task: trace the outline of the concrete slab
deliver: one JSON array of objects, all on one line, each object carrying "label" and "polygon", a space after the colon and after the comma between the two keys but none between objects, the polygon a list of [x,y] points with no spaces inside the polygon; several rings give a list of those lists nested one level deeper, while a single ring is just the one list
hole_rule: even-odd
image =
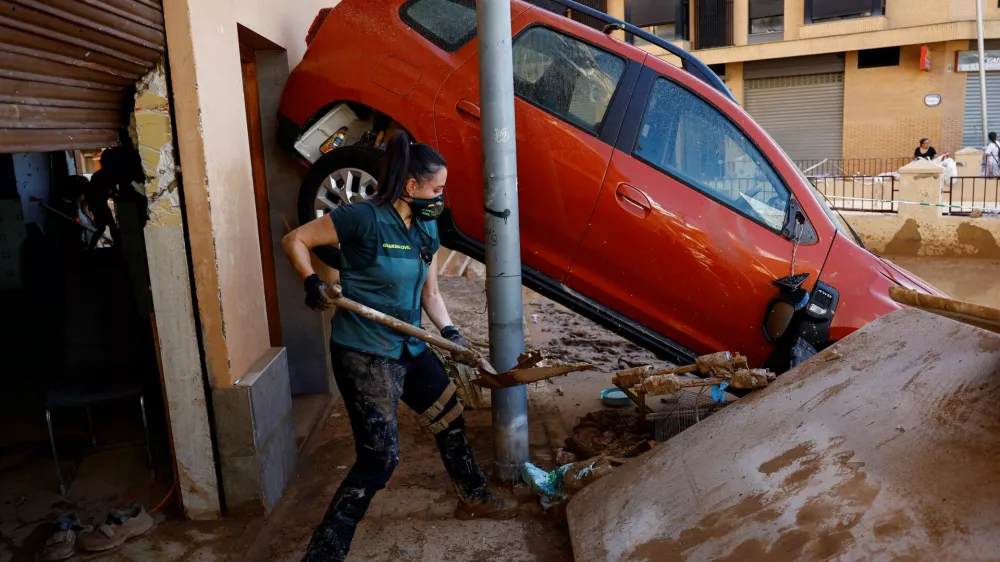
[{"label": "concrete slab", "polygon": [[569,503],[568,518],[576,561],[773,560],[992,560],[1000,549],[1000,537],[994,532],[1000,520],[1000,477],[996,460],[1000,454],[1000,377],[1000,336],[909,308],[881,318],[804,365],[782,376],[775,384],[731,406],[577,494]]}]

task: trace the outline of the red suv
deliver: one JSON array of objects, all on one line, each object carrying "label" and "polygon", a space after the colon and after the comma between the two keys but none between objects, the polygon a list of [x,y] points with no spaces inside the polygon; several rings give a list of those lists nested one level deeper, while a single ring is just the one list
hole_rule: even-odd
[{"label": "red suv", "polygon": [[[674,362],[690,362],[697,355],[726,349],[746,354],[752,363],[782,370],[899,306],[888,298],[888,287],[897,284],[940,295],[925,282],[869,252],[817,196],[815,190],[771,138],[740,107],[716,75],[682,49],[567,0],[554,0],[633,33],[682,57],[680,68],[611,36],[534,5],[514,0],[511,5],[523,284]],[[439,149],[450,165],[445,214],[439,221],[444,245],[482,260],[485,240],[475,6],[471,0],[347,0],[320,12],[307,37],[308,51],[289,77],[278,116],[281,144],[311,166],[299,192],[300,221],[309,221],[374,193],[381,141],[398,128]],[[317,253],[329,265],[340,266],[338,249],[322,247]]]}]

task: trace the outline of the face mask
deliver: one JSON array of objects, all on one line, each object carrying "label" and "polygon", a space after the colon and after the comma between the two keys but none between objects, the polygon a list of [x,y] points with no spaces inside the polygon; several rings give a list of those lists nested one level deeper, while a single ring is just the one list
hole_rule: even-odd
[{"label": "face mask", "polygon": [[428,199],[424,198],[412,198],[408,203],[413,214],[421,221],[429,221],[437,219],[443,213],[444,207],[444,199],[443,194],[433,198]]}]

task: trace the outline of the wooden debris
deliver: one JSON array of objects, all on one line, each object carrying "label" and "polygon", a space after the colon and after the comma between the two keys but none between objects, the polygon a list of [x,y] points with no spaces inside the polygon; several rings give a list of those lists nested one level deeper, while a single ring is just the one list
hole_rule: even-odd
[{"label": "wooden debris", "polygon": [[[665,369],[654,369],[650,366],[642,366],[619,371],[611,381],[645,411],[645,397],[676,393],[684,388],[698,387],[719,385],[725,383],[734,388],[751,390],[764,387],[775,378],[774,374],[765,369],[750,369],[746,357],[728,352],[720,352],[696,358],[696,365]],[[694,373],[703,378],[683,378],[677,375]]]},{"label": "wooden debris", "polygon": [[956,321],[971,325],[996,333],[1000,333],[1000,310],[994,308],[927,294],[901,287],[890,287],[889,292],[891,298],[896,302],[949,318]]},{"label": "wooden debris", "polygon": [[651,376],[642,381],[642,387],[647,395],[654,396],[674,393],[679,391],[686,384],[677,375],[671,374],[665,375],[657,375]]}]

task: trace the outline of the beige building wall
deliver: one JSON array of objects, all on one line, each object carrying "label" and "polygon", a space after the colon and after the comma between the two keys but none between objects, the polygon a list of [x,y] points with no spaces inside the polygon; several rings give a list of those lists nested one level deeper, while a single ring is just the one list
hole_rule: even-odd
[{"label": "beige building wall", "polygon": [[[930,44],[932,67],[930,72],[919,69],[920,46],[901,47],[900,66],[858,69],[858,51],[847,52],[845,64],[844,135],[843,158],[887,158],[910,156],[921,137],[929,137],[939,152],[960,150],[965,102],[965,73],[950,72],[947,67],[954,64],[955,52],[969,47],[967,42]],[[934,108],[925,106],[924,99],[927,94],[939,94],[942,98],[941,104]]]},{"label": "beige building wall", "polygon": [[214,388],[230,386],[246,374],[250,366],[270,348],[265,305],[239,51],[238,24],[245,27],[287,51],[289,65],[295,66],[305,51],[305,35],[319,9],[336,3],[329,0],[306,0],[295,3],[294,9],[280,0],[173,0],[164,3],[165,19],[178,130],[182,132],[179,142],[196,286],[209,379]]}]

